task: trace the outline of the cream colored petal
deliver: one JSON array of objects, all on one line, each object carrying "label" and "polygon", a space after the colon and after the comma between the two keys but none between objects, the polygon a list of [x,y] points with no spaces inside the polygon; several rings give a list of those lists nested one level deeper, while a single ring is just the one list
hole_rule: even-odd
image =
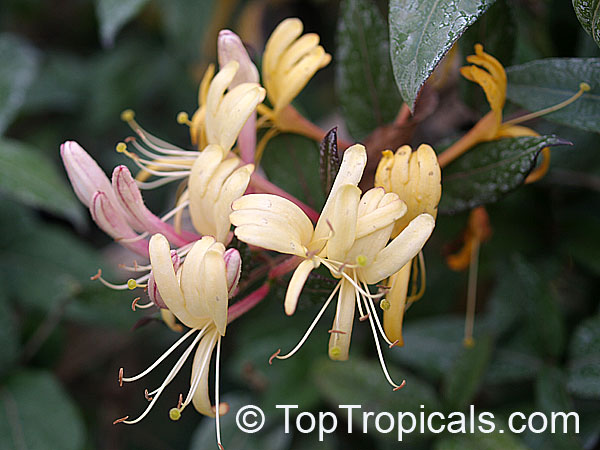
[{"label": "cream colored petal", "polygon": [[213,352],[219,335],[215,328],[211,328],[200,341],[193,360],[191,375],[191,382],[197,377],[199,377],[198,387],[194,393],[192,402],[196,410],[202,414],[211,417],[215,417],[209,394],[208,383],[210,363]]},{"label": "cream colored petal", "polygon": [[226,181],[223,185],[216,204],[215,203],[214,208],[217,241],[224,242],[231,228],[230,218],[229,217],[232,211],[231,205],[237,199],[241,197],[247,188],[254,168],[254,164],[248,164],[236,170]]},{"label": "cream colored petal", "polygon": [[294,272],[289,282],[285,297],[284,306],[285,313],[289,316],[293,315],[296,309],[296,308],[300,294],[309,275],[312,270],[318,267],[319,263],[315,266],[315,263],[311,260],[303,260]]},{"label": "cream colored petal", "polygon": [[379,203],[386,193],[383,187],[377,187],[370,189],[364,193],[359,204],[358,211],[358,216],[359,218],[374,211],[378,207]]},{"label": "cream colored petal", "polygon": [[366,150],[364,146],[360,144],[355,144],[347,149],[344,153],[341,165],[329,195],[316,226],[313,240],[317,241],[327,237],[330,231],[329,226],[327,223],[333,207],[333,200],[341,186],[348,184],[358,185],[363,173],[367,160]]},{"label": "cream colored petal", "polygon": [[189,197],[190,202],[189,209],[192,222],[197,231],[202,234],[210,234],[214,233],[214,220],[212,215],[207,215],[205,210],[204,199],[209,183],[219,167],[223,157],[223,153],[220,147],[215,145],[209,145],[205,150],[201,152],[192,167],[189,179]]},{"label": "cream colored petal", "polygon": [[394,156],[394,163],[391,172],[391,191],[399,194],[403,200],[402,194],[405,184],[409,182],[409,163],[412,152],[411,146],[405,145],[397,150]]},{"label": "cream colored petal", "polygon": [[227,179],[238,167],[240,163],[240,159],[234,156],[232,156],[222,161],[212,175],[210,179],[203,197],[204,197],[205,202],[209,203],[211,208],[218,198],[224,184]]},{"label": "cream colored petal", "polygon": [[224,258],[223,256],[224,248],[222,244],[217,243],[208,250],[202,262],[201,269],[199,275],[201,277],[200,290],[202,300],[206,305],[210,316],[214,322],[219,334],[224,335],[226,330],[227,320],[228,293],[227,286],[227,276]]},{"label": "cream colored petal", "polygon": [[278,94],[274,106],[275,111],[279,111],[289,104],[295,98],[311,79],[321,66],[321,62],[326,53],[322,46],[318,46],[300,60],[293,69],[286,74],[281,74],[282,76],[278,77],[277,83]]},{"label": "cream colored petal", "polygon": [[430,236],[435,226],[435,220],[430,214],[421,214],[411,221],[407,227],[389,244],[381,251],[377,255],[374,263],[362,269],[361,270],[361,279],[365,280],[368,284],[375,284],[388,277],[397,271],[409,261],[418,254]]},{"label": "cream colored petal", "polygon": [[280,58],[283,53],[302,33],[303,29],[303,25],[299,18],[287,18],[278,25],[269,38],[266,44],[262,64],[263,83],[267,89],[268,96],[271,101],[276,98],[278,93],[274,91],[273,80],[273,73]]},{"label": "cream colored petal", "polygon": [[225,92],[235,76],[240,64],[236,61],[231,61],[217,73],[213,79],[209,87],[206,102],[206,110],[205,125],[208,143],[215,144],[219,142],[218,138],[219,126],[217,122],[217,114]]},{"label": "cream colored petal", "polygon": [[216,116],[215,125],[218,129],[217,134],[218,134],[217,141],[213,143],[219,144],[227,153],[232,148],[242,128],[259,103],[265,99],[266,92],[263,88],[254,83],[245,83],[238,86],[226,94],[220,105]]},{"label": "cream colored petal", "polygon": [[386,296],[391,308],[384,310],[383,317],[383,322],[384,330],[388,339],[393,342],[398,340],[399,344],[403,345],[402,327],[404,314],[406,305],[406,300],[411,270],[412,261],[410,261],[402,267],[401,270],[390,277],[388,282],[390,286],[390,289]]},{"label": "cream colored petal", "polygon": [[355,240],[357,221],[358,204],[360,200],[361,190],[354,185],[350,184],[341,187],[337,192],[331,217],[331,224],[333,231],[332,237],[328,240],[327,249],[327,257],[335,261],[345,262],[346,253],[350,250]]},{"label": "cream colored petal", "polygon": [[233,212],[230,217],[235,222],[236,226],[256,225],[262,227],[266,230],[279,230],[279,232],[284,233],[292,237],[294,241],[300,242],[304,247],[306,241],[303,241],[302,238],[297,229],[290,225],[290,222],[286,220],[286,218],[271,211],[263,211],[247,209]]},{"label": "cream colored petal", "polygon": [[382,187],[388,192],[392,192],[391,181],[391,172],[394,162],[394,154],[391,150],[386,150],[382,152],[382,156],[379,162],[376,170],[375,177],[374,186],[378,187]]},{"label": "cream colored petal", "polygon": [[248,244],[260,247],[265,249],[304,257],[306,252],[304,247],[297,237],[288,232],[287,230],[276,227],[267,227],[260,225],[249,224],[235,227],[235,235],[242,241]]},{"label": "cream colored petal", "polygon": [[385,205],[377,208],[372,212],[363,216],[358,219],[356,231],[356,239],[361,238],[370,234],[380,229],[385,228],[392,224],[406,213],[407,209],[406,203],[399,199],[397,195],[393,193],[388,193]]},{"label": "cream colored petal", "polygon": [[344,361],[348,359],[355,311],[356,300],[354,287],[346,279],[342,279],[336,310],[329,342],[329,357],[333,360]]},{"label": "cream colored petal", "polygon": [[307,54],[311,52],[319,43],[320,37],[314,33],[309,33],[302,36],[298,39],[285,51],[277,65],[277,73],[284,74],[288,71]]},{"label": "cream colored petal", "polygon": [[182,323],[191,328],[195,328],[205,322],[194,317],[187,311],[183,294],[180,288],[178,280],[173,267],[169,244],[166,238],[160,234],[154,234],[150,240],[149,247],[149,251],[152,270],[156,284],[163,300],[169,309]]},{"label": "cream colored petal", "polygon": [[215,239],[210,236],[204,236],[203,238],[194,243],[182,266],[180,283],[183,294],[186,309],[193,315],[197,317],[210,317],[211,313],[205,301],[202,297],[202,291],[201,286],[204,282],[203,276],[201,269],[206,254],[210,247],[215,243]]},{"label": "cream colored petal", "polygon": [[304,239],[313,235],[313,226],[311,221],[301,209],[294,203],[282,197],[271,194],[250,194],[245,195],[234,202],[232,206],[233,210],[252,209],[272,212],[285,218],[293,228],[297,229],[299,234]]}]

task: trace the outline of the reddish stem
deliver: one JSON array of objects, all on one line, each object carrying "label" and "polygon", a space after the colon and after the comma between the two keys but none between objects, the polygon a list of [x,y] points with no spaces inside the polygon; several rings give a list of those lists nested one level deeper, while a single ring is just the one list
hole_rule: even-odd
[{"label": "reddish stem", "polygon": [[259,288],[241,300],[237,302],[229,308],[228,313],[228,323],[230,323],[250,310],[254,307],[264,299],[268,293],[270,289],[270,282],[268,281]]}]

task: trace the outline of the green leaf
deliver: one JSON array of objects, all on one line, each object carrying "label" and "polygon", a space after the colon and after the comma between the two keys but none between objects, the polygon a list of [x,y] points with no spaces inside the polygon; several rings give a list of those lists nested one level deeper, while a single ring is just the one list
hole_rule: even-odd
[{"label": "green leaf", "polygon": [[321,142],[319,148],[319,171],[321,179],[321,182],[325,195],[328,196],[335,180],[341,164],[340,157],[338,152],[337,137],[337,127],[333,127],[326,135]]},{"label": "green leaf", "polygon": [[103,45],[108,47],[113,45],[116,36],[123,26],[137,15],[149,0],[95,0],[96,6],[96,11],[100,25],[100,36]]},{"label": "green leaf", "polygon": [[[239,450],[284,450],[289,449],[292,435],[285,432],[282,421],[278,427],[269,427],[269,417],[265,415],[266,427],[255,434],[250,435],[242,432],[236,424],[236,414],[244,406],[257,404],[249,396],[230,394],[221,399],[229,404],[230,412],[220,419],[221,432],[223,447]],[[203,450],[216,447],[215,440],[215,424],[212,418],[204,417],[191,438],[190,450]]]},{"label": "green leaf", "polygon": [[475,20],[484,13],[494,0],[458,0],[454,1],[434,0],[390,0],[389,7],[389,23],[392,66],[396,81],[402,97],[412,110],[419,92],[426,81],[442,58],[449,50],[454,43]]},{"label": "green leaf", "polygon": [[568,388],[570,392],[579,397],[596,399],[600,399],[600,316],[596,316],[585,321],[577,328],[570,344],[569,353],[570,354],[568,380]]},{"label": "green leaf", "polygon": [[5,292],[0,290],[0,341],[2,344],[2,350],[0,353],[0,377],[5,374],[15,361],[18,355],[19,343],[18,320],[9,303]]},{"label": "green leaf", "polygon": [[554,136],[541,136],[539,137],[525,137],[509,138],[478,144],[450,165],[443,172],[442,187],[442,197],[439,209],[444,213],[452,214],[470,209],[484,204],[496,202],[505,194],[513,190],[523,183],[526,177],[535,166],[537,156],[544,147],[571,144]]},{"label": "green leaf", "polygon": [[548,120],[589,131],[600,132],[600,75],[600,58],[549,58],[529,62],[524,64],[507,68],[508,85],[507,90],[507,99],[531,111],[536,111],[553,106],[570,98],[578,92],[580,83],[585,82],[592,88],[571,104],[557,111],[544,116]]},{"label": "green leaf", "polygon": [[401,100],[394,79],[390,58],[387,25],[373,0],[343,0],[340,5],[340,16],[337,28],[336,68],[335,77],[337,95],[348,130],[355,139],[363,139],[376,128],[393,121],[401,105]]},{"label": "green leaf", "polygon": [[78,450],[84,448],[85,438],[85,431],[83,422],[72,401],[51,373],[40,371],[24,371],[13,374],[0,389],[0,449],[16,449],[43,450],[51,448],[65,450]]},{"label": "green leaf", "polygon": [[66,182],[66,176],[60,175],[52,163],[38,150],[28,145],[14,140],[0,139],[0,191],[5,193],[25,204],[32,207],[39,208],[66,218],[80,225],[84,220],[81,206]]},{"label": "green leaf", "polygon": [[[451,435],[450,437],[446,437],[436,443],[433,450],[504,450],[508,449],[513,450],[527,450],[527,447],[522,443],[513,435],[506,433],[500,433],[500,430],[492,433],[483,433],[479,432],[473,433]],[[487,425],[481,425],[487,427]]]},{"label": "green leaf", "polygon": [[572,0],[574,10],[578,19],[585,30],[594,40],[600,48],[600,0]]},{"label": "green leaf", "polygon": [[480,386],[491,357],[493,346],[492,338],[488,336],[476,339],[474,347],[468,348],[463,348],[454,363],[451,369],[446,375],[443,386],[443,392],[448,409],[459,411],[463,409],[470,403]]},{"label": "green leaf", "polygon": [[520,349],[503,349],[495,351],[484,378],[484,385],[498,385],[506,383],[513,383],[531,380],[535,378],[543,364],[543,360],[535,355]]},{"label": "green leaf", "polygon": [[0,66],[0,136],[5,131],[17,114],[24,102],[28,90],[38,71],[38,61],[39,57],[37,51],[24,41],[17,37],[7,33],[2,33],[0,36],[0,60],[2,63]]}]

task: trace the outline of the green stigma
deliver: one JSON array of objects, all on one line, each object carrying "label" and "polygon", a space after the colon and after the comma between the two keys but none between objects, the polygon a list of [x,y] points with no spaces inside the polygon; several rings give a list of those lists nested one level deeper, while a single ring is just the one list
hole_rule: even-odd
[{"label": "green stigma", "polygon": [[177,408],[171,408],[169,412],[169,418],[173,421],[177,421],[180,419],[181,415],[181,411]]},{"label": "green stigma", "polygon": [[358,255],[356,259],[357,264],[362,267],[366,266],[367,262],[367,257],[363,255]]},{"label": "green stigma", "polygon": [[380,308],[385,311],[389,310],[391,306],[390,302],[386,299],[382,299],[380,302]]},{"label": "green stigma", "polygon": [[332,347],[329,351],[330,356],[333,358],[338,358],[341,354],[341,350],[339,347],[335,346],[336,347]]},{"label": "green stigma", "polygon": [[135,115],[134,111],[130,109],[127,109],[123,111],[120,116],[122,121],[128,122],[132,121],[134,119]]},{"label": "green stigma", "polygon": [[130,279],[127,281],[127,285],[129,290],[133,290],[136,289],[137,285],[137,283],[134,279]]},{"label": "green stigma", "polygon": [[123,142],[119,142],[116,146],[116,151],[120,153],[124,153],[127,149],[127,145]]},{"label": "green stigma", "polygon": [[187,124],[189,121],[189,117],[187,113],[185,112],[179,112],[177,116],[177,122],[180,124]]}]

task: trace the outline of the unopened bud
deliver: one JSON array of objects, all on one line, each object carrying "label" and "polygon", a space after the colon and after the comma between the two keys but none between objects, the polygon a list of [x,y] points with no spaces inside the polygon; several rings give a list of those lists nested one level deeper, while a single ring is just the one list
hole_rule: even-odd
[{"label": "unopened bud", "polygon": [[227,285],[229,297],[231,297],[236,294],[237,287],[241,274],[241,270],[242,262],[240,253],[237,249],[229,248],[223,255],[226,267],[226,271]]},{"label": "unopened bud", "polygon": [[258,70],[251,60],[240,38],[236,34],[229,30],[220,30],[217,43],[219,67],[223,67],[229,62],[233,60],[239,62],[239,68],[230,86],[232,88],[240,84],[249,82],[258,83],[259,79]]}]

